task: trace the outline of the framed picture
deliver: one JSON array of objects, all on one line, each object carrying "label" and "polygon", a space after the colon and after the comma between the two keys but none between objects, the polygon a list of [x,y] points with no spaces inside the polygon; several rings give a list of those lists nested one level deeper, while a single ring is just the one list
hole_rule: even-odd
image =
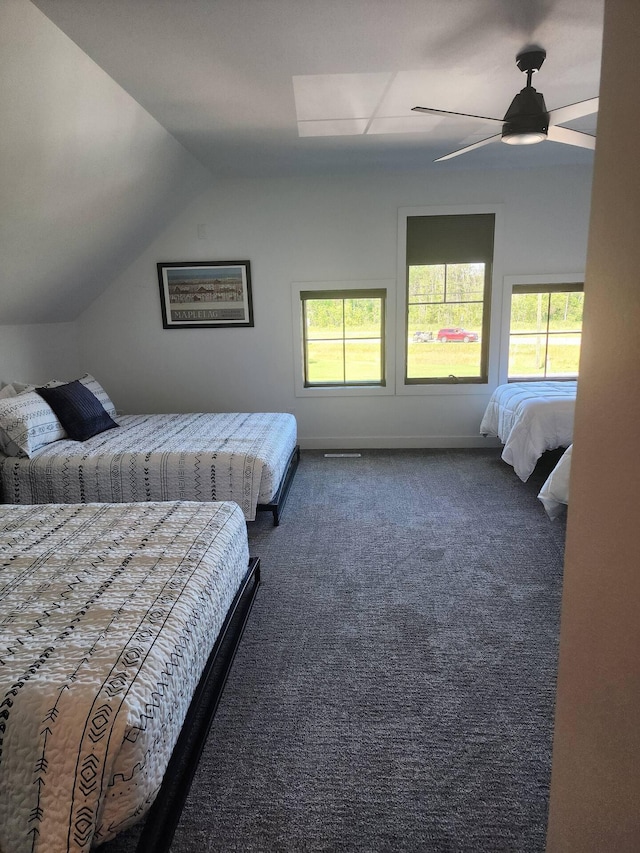
[{"label": "framed picture", "polygon": [[230,327],[234,326],[249,327],[254,326],[249,261],[216,261],[212,262],[174,262],[157,264],[163,324],[163,328],[183,328]]}]

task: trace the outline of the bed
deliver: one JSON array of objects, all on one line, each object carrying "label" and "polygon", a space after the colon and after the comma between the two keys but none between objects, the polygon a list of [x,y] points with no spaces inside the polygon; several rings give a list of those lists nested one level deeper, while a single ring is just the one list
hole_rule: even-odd
[{"label": "bed", "polygon": [[[253,597],[259,580],[257,561],[249,561],[245,518],[236,503],[152,502],[143,504],[13,505],[0,506],[0,849],[8,853],[86,851],[142,819],[158,795],[162,804],[160,817],[171,812],[164,799],[163,775],[175,784],[174,772],[164,774],[185,737],[193,739],[194,692],[199,702],[211,666],[241,598]],[[178,779],[183,792],[191,778]],[[158,851],[162,846],[154,842],[145,849]],[[242,629],[233,638],[234,651]]]},{"label": "bed", "polygon": [[[29,388],[0,402],[0,486],[3,502],[28,504],[184,500],[202,501],[233,500],[240,505],[247,521],[254,521],[259,510],[273,513],[274,524],[278,524],[299,459],[296,418],[290,413],[208,413],[117,415],[113,403],[98,382],[88,374],[72,383],[50,383],[37,391]],[[70,437],[69,427],[39,394],[48,388],[57,392],[78,383],[90,391],[112,423],[94,435],[77,440]]]},{"label": "bed", "polygon": [[570,445],[560,458],[543,485],[538,495],[549,517],[553,519],[561,515],[569,500],[569,487],[571,460],[573,445]]},{"label": "bed", "polygon": [[498,437],[503,444],[502,459],[513,467],[520,480],[526,481],[533,471],[538,460],[545,451],[569,446],[572,441],[577,381],[538,381],[536,382],[510,383],[498,386],[492,394],[481,422],[480,431],[481,435]]}]

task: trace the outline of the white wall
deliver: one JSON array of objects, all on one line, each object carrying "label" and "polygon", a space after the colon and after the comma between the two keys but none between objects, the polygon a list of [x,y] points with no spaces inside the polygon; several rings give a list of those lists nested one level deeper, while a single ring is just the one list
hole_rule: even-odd
[{"label": "white wall", "polygon": [[[570,273],[584,270],[592,170],[579,167],[544,171],[513,171],[475,173],[445,168],[439,173],[339,178],[235,181],[220,184],[194,201],[83,314],[79,321],[81,366],[100,378],[120,409],[130,411],[247,410],[286,410],[296,414],[303,447],[407,446],[451,446],[478,443],[478,426],[491,388],[478,385],[452,393],[450,387],[432,395],[312,399],[295,397],[291,282],[396,279],[398,208],[403,207],[474,204],[501,204],[504,215],[503,253],[495,261],[500,275]],[[246,260],[251,260],[255,328],[162,329],[156,267],[157,261]],[[494,305],[499,316],[501,293],[497,292]],[[205,225],[206,237],[198,238],[198,225]]]},{"label": "white wall", "polygon": [[0,326],[0,380],[5,382],[16,381],[36,384],[45,382],[50,378],[67,379],[76,378],[81,372],[79,357],[77,324],[73,323],[8,326]]}]

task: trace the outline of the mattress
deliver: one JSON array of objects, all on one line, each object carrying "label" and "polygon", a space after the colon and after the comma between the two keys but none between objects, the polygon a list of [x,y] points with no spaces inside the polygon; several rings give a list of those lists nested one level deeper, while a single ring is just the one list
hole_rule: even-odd
[{"label": "mattress", "polygon": [[572,451],[573,445],[570,445],[551,472],[539,492],[538,496],[550,518],[557,518],[562,512],[569,500],[569,488]]},{"label": "mattress", "polygon": [[569,446],[573,438],[574,415],[577,383],[573,381],[559,382],[542,381],[538,382],[511,383],[498,386],[492,394],[481,423],[480,430],[481,435],[498,437],[503,443],[502,459],[513,467],[520,479],[526,481],[533,471],[539,458],[545,451]]},{"label": "mattress", "polygon": [[248,550],[245,518],[236,503],[167,502],[139,504],[0,506],[0,850],[7,853],[85,851],[139,820],[153,801],[185,717],[189,702],[236,591],[247,571]]},{"label": "mattress", "polygon": [[36,450],[30,458],[2,457],[0,468],[2,500],[7,503],[52,503],[125,502],[179,500],[206,501],[233,500],[240,505],[247,520],[255,519],[257,504],[270,502],[278,488],[297,440],[297,424],[294,416],[287,413],[193,413],[187,414],[130,415],[118,417],[119,428],[108,430],[83,442],[61,439]]}]

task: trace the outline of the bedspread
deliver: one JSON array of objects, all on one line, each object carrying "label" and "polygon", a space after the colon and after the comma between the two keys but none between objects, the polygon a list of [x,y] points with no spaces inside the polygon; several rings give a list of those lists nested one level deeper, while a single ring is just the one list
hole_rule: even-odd
[{"label": "bedspread", "polygon": [[5,853],[84,851],[138,820],[153,801],[186,713],[187,707],[228,609],[247,569],[248,551],[245,519],[236,503],[165,502],[148,504],[0,506],[0,849]]},{"label": "bedspread", "polygon": [[492,394],[480,426],[480,432],[484,435],[497,436],[504,444],[502,459],[513,467],[516,473],[523,481],[527,480],[543,452],[561,447],[567,447],[572,441],[577,382],[573,381],[562,382],[540,381],[536,382],[510,383],[498,386]]},{"label": "bedspread", "polygon": [[2,500],[8,503],[65,503],[185,500],[201,501],[232,500],[240,505],[247,520],[255,519],[257,504],[270,502],[286,469],[288,459],[296,443],[297,427],[294,416],[287,413],[192,413],[187,414],[133,415],[117,417],[120,428],[107,431],[82,442],[61,439],[37,450],[30,459],[3,456],[0,465]]}]

